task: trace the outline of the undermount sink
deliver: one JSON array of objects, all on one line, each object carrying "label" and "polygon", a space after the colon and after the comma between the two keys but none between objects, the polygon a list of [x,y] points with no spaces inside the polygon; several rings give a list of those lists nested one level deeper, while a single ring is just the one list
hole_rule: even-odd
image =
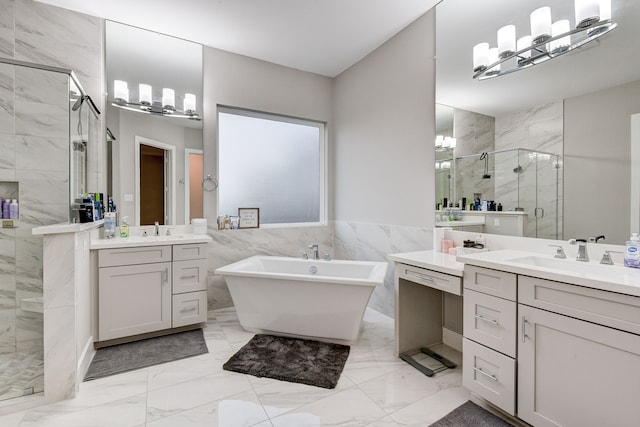
[{"label": "undermount sink", "polygon": [[585,262],[568,259],[547,258],[540,256],[527,256],[518,258],[508,259],[509,262],[526,265],[552,269],[561,271],[565,273],[578,274],[586,274],[610,277],[617,275],[624,275],[626,271],[624,267],[620,265],[605,265],[594,262]]}]

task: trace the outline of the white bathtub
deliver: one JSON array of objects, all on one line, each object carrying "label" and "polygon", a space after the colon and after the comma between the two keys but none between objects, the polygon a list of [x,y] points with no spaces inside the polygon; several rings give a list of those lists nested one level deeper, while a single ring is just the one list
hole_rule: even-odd
[{"label": "white bathtub", "polygon": [[353,343],[357,341],[362,319],[370,297],[375,287],[383,285],[387,267],[386,262],[304,260],[296,258],[264,256],[254,256],[217,269],[215,273],[224,276],[236,309],[240,322],[244,329],[254,332],[318,339],[335,342]]}]

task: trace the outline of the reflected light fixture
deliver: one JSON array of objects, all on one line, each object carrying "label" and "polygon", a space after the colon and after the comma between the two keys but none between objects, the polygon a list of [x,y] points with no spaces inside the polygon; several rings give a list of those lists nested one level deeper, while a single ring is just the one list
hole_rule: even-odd
[{"label": "reflected light fixture", "polygon": [[552,22],[552,12],[550,7],[546,6],[534,10],[530,15],[530,28],[531,34],[524,35],[516,39],[516,26],[511,24],[503,26],[497,30],[497,47],[490,47],[489,43],[483,42],[476,44],[473,48],[473,79],[482,80],[508,74],[536,65],[574,50],[606,34],[618,26],[611,20],[611,0],[575,0],[575,25],[572,30],[569,19],[562,19]]},{"label": "reflected light fixture", "polygon": [[202,120],[196,111],[196,95],[188,93],[184,94],[183,110],[177,110],[175,103],[175,91],[170,88],[162,88],[162,99],[154,101],[152,95],[152,86],[141,82],[138,86],[138,102],[130,102],[128,85],[126,81],[118,80],[114,80],[114,87],[112,105],[116,107],[132,111],[156,115],[195,120]]},{"label": "reflected light fixture", "polygon": [[456,147],[456,138],[450,137],[448,136],[446,137],[442,135],[437,135],[435,141],[435,147],[436,151],[444,151],[448,150],[453,149]]}]

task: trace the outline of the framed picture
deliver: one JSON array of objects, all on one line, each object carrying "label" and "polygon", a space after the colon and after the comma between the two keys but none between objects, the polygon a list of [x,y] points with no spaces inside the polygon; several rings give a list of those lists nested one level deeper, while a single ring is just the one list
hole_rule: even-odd
[{"label": "framed picture", "polygon": [[249,228],[259,228],[260,222],[259,208],[239,208],[238,211],[239,222],[238,229]]}]

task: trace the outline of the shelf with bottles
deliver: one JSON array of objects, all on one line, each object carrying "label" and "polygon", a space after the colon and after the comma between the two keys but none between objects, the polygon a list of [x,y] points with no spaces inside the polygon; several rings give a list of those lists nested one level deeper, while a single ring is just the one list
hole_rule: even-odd
[{"label": "shelf with bottles", "polygon": [[19,202],[18,198],[19,192],[19,183],[14,181],[0,181],[0,225],[4,228],[15,228],[15,224],[19,217]]}]

